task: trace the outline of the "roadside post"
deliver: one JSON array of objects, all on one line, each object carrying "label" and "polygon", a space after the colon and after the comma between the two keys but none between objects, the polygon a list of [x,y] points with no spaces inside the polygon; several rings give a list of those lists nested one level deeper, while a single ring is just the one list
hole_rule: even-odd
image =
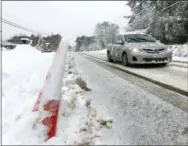
[{"label": "roadside post", "polygon": [[51,138],[56,135],[56,131],[58,116],[59,109],[60,103],[61,94],[61,90],[64,74],[66,59],[68,47],[68,43],[66,42],[61,42],[58,49],[57,50],[51,66],[48,72],[42,89],[39,93],[38,98],[34,106],[33,111],[34,112],[39,112],[38,118],[34,126],[34,128],[36,124],[40,124],[44,125],[47,129],[47,134],[46,132],[47,140]]}]

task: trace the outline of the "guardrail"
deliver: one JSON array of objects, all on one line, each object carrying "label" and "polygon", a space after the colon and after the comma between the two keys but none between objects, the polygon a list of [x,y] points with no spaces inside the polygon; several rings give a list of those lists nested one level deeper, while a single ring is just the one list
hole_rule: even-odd
[{"label": "guardrail", "polygon": [[48,72],[42,89],[39,93],[38,98],[34,106],[33,111],[34,112],[38,111],[39,113],[38,119],[37,120],[35,124],[34,122],[34,128],[36,128],[36,124],[42,124],[47,128],[46,139],[47,140],[56,135],[56,129],[57,125],[59,108],[60,102],[61,93],[62,81],[63,81],[65,65],[66,61],[66,57],[68,48],[68,44],[65,42],[61,43],[60,44],[60,45],[56,52],[53,62]]}]

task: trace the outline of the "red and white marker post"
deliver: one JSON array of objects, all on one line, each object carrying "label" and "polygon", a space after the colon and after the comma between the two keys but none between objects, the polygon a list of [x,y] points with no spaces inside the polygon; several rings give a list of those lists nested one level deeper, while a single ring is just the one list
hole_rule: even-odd
[{"label": "red and white marker post", "polygon": [[46,125],[47,130],[46,137],[47,135],[47,140],[51,138],[56,135],[56,130],[58,117],[58,113],[60,104],[61,91],[62,83],[64,75],[64,71],[65,67],[67,52],[68,48],[68,44],[65,42],[61,43],[60,44],[60,45],[56,52],[53,62],[48,73],[44,82],[44,85],[42,89],[39,93],[38,98],[34,106],[33,111],[34,112],[38,111],[39,112],[39,116],[36,124],[43,124],[45,127]]}]

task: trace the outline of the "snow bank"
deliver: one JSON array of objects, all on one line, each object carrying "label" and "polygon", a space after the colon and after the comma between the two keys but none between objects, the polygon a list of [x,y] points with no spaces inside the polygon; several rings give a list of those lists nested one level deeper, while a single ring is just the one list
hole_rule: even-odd
[{"label": "snow bank", "polygon": [[2,53],[3,67],[3,85],[2,108],[2,143],[10,145],[27,145],[29,144],[36,145],[40,144],[45,145],[69,144],[67,145],[78,144],[96,144],[96,137],[100,136],[100,129],[104,127],[104,122],[101,126],[101,121],[105,121],[108,119],[104,112],[95,109],[90,100],[85,95],[86,90],[89,89],[82,76],[77,72],[74,60],[71,54],[68,54],[66,62],[64,80],[62,87],[62,97],[60,106],[57,132],[57,136],[52,138],[48,141],[44,141],[45,137],[44,136],[45,129],[42,125],[33,129],[33,125],[37,119],[38,115],[38,112],[32,112],[33,107],[46,76],[53,59],[54,53],[42,53],[35,49],[27,45],[19,45],[13,50]]},{"label": "snow bank", "polygon": [[188,43],[181,45],[169,45],[168,49],[172,51],[173,55],[173,60],[176,61],[188,62]]},{"label": "snow bank", "polygon": [[6,48],[2,47],[1,49],[2,51],[6,51]]},{"label": "snow bank", "polygon": [[[34,48],[29,45],[17,45],[15,49],[9,51],[1,52],[3,53],[2,58],[2,70],[6,72],[11,73],[16,72],[23,69],[29,68],[33,66],[39,65],[41,62],[44,63],[43,60],[44,62],[47,58],[52,56],[52,54],[44,54],[40,53],[37,49]],[[44,56],[46,57],[43,57]]]},{"label": "snow bank", "polygon": [[97,51],[102,54],[106,54],[107,53],[107,49],[102,49],[104,50]]},{"label": "snow bank", "polygon": [[2,90],[3,94],[2,99],[2,144],[23,144],[28,143],[26,144],[38,143],[41,139],[35,139],[36,132],[40,132],[41,131],[32,131],[32,124],[36,120],[37,114],[32,112],[33,106],[39,91],[41,88],[47,72],[51,64],[54,53],[43,54],[34,48],[28,45],[18,45],[15,49],[8,51],[2,51]]},{"label": "snow bank", "polygon": [[[106,56],[107,50],[108,49],[103,49],[101,50],[89,51],[89,53],[96,53],[105,54]],[[88,53],[88,51],[84,51],[82,52]]]},{"label": "snow bank", "polygon": [[[64,86],[62,88],[62,99],[60,107],[59,118],[57,136],[49,140],[46,144],[50,144],[51,145],[56,144],[71,145],[75,144],[77,145],[94,144],[99,141],[96,141],[96,137],[100,136],[100,129],[103,128],[98,120],[102,119],[106,120],[108,119],[104,112],[98,111],[96,111],[95,107],[91,104],[91,99],[88,99],[88,97],[84,95],[86,90],[87,92],[88,90],[87,84],[86,82],[83,78],[78,72],[75,65],[73,56],[69,54],[68,53],[67,60],[67,61],[65,69]],[[104,116],[99,116],[102,114]],[[98,116],[99,118],[96,117]]]}]

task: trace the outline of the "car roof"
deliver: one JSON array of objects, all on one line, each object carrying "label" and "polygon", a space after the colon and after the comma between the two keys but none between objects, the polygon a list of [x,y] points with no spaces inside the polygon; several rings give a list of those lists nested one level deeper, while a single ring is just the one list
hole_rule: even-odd
[{"label": "car roof", "polygon": [[128,36],[126,37],[133,36],[141,36],[139,35],[144,36],[149,36],[146,34],[138,34],[134,33],[136,34],[132,33],[134,34],[120,34],[120,36]]},{"label": "car roof", "polygon": [[148,35],[146,34],[124,34],[125,36],[138,35]]},{"label": "car roof", "polygon": [[135,34],[136,35],[137,34],[138,35],[142,34],[140,35],[145,35],[146,34],[146,30],[139,30],[135,31],[125,31],[120,33],[120,35],[131,35]]}]

